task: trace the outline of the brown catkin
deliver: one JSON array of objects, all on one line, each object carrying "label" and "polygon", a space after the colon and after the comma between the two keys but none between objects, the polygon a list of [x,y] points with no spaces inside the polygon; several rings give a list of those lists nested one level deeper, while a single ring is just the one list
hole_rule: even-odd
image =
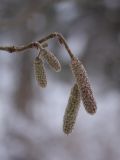
[{"label": "brown catkin", "polygon": [[63,123],[63,130],[65,134],[68,134],[72,132],[76,119],[79,109],[80,103],[80,92],[77,84],[74,84],[74,85],[71,90],[70,95],[67,106],[65,111]]},{"label": "brown catkin", "polygon": [[72,72],[74,76],[79,87],[81,93],[81,97],[86,111],[91,114],[97,113],[96,112],[97,108],[96,104],[92,91],[89,80],[88,81],[88,77],[85,69],[81,62],[75,57],[73,58],[72,59],[71,66]]},{"label": "brown catkin", "polygon": [[36,57],[34,61],[34,65],[35,71],[36,80],[37,80],[39,85],[43,88],[45,88],[47,84],[47,81],[45,71],[43,62],[41,58],[37,57]]},{"label": "brown catkin", "polygon": [[59,61],[55,55],[51,52],[45,49],[42,49],[41,51],[41,55],[48,63],[51,67],[53,69],[55,69],[53,70],[57,72],[61,71],[61,66]]}]

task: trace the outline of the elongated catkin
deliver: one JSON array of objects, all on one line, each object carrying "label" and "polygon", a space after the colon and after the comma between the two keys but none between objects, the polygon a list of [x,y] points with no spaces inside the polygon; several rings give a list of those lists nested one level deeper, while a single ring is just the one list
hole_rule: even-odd
[{"label": "elongated catkin", "polygon": [[41,54],[43,58],[44,58],[54,71],[58,72],[61,71],[61,65],[59,61],[55,55],[51,52],[45,49],[42,49],[41,51],[42,53]]},{"label": "elongated catkin", "polygon": [[37,57],[36,57],[34,61],[34,65],[35,71],[36,80],[37,80],[39,85],[43,88],[45,88],[47,84],[47,80],[45,71],[43,62],[41,58]]},{"label": "elongated catkin", "polygon": [[81,93],[81,97],[86,111],[91,114],[97,113],[96,112],[97,108],[96,104],[92,91],[89,80],[88,81],[88,77],[85,69],[81,62],[75,57],[72,59],[71,66],[72,72],[74,76],[79,87]]},{"label": "elongated catkin", "polygon": [[68,134],[72,132],[76,119],[79,109],[80,103],[80,92],[77,84],[74,84],[74,85],[71,90],[70,95],[67,106],[65,111],[63,123],[63,130],[65,134]]}]

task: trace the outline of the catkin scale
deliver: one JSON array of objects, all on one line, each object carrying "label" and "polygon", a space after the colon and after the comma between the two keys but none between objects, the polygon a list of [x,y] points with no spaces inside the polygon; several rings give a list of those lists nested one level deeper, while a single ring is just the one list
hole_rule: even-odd
[{"label": "catkin scale", "polygon": [[34,63],[35,75],[37,82],[38,80],[38,84],[43,88],[45,88],[47,84],[47,80],[45,71],[43,62],[41,58],[37,57],[36,57],[34,61]]},{"label": "catkin scale", "polygon": [[61,71],[61,66],[59,61],[55,55],[51,52],[45,49],[41,50],[42,53],[41,54],[43,58],[44,58],[54,71],[58,72]]},{"label": "catkin scale", "polygon": [[72,72],[74,76],[79,87],[81,93],[81,97],[86,111],[91,114],[97,113],[96,112],[97,108],[96,104],[92,91],[89,80],[88,81],[88,77],[85,69],[81,62],[75,57],[73,59],[72,57],[71,68]]},{"label": "catkin scale", "polygon": [[65,112],[63,122],[63,129],[64,133],[68,135],[68,134],[72,132],[76,119],[79,109],[80,103],[80,92],[77,84],[74,84],[74,85],[71,90],[70,95],[67,106]]}]

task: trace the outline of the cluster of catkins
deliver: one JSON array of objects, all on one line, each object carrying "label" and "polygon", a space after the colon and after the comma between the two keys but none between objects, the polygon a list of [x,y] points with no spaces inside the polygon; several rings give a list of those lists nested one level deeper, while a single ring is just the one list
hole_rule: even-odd
[{"label": "cluster of catkins", "polygon": [[[74,56],[72,57],[71,58],[71,62],[70,67],[72,71],[73,75],[75,79],[75,82],[71,90],[70,95],[67,106],[65,110],[65,112],[63,120],[63,129],[64,133],[68,135],[68,134],[72,132],[80,106],[80,102],[82,101],[86,111],[91,114],[97,113],[96,112],[96,108],[97,110],[96,104],[88,78],[86,71],[82,63]],[[34,63],[35,73],[36,79],[41,87],[46,87],[47,83],[46,73],[45,70],[44,65],[44,61],[48,61],[47,62],[51,67],[53,69],[57,72],[58,72],[61,70],[61,66],[59,61],[56,57],[55,55],[45,48],[41,47],[38,56],[35,58]]]}]

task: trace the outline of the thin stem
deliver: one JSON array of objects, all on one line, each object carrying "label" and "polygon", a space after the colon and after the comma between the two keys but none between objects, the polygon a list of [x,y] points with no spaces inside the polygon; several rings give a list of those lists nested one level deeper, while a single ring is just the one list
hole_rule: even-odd
[{"label": "thin stem", "polygon": [[0,50],[6,51],[11,53],[16,52],[22,51],[29,48],[33,48],[33,44],[32,43],[22,46],[17,47],[19,46],[0,46]]},{"label": "thin stem", "polygon": [[62,35],[62,34],[55,32],[53,33],[51,33],[47,36],[41,39],[36,42],[32,42],[26,45],[20,46],[0,46],[0,50],[10,52],[10,53],[23,51],[30,48],[37,48],[38,50],[39,46],[38,43],[42,44],[43,45],[45,44],[43,43],[50,39],[54,38],[58,38],[59,42],[64,45],[64,46],[68,53],[71,58],[75,57],[74,56],[69,47],[66,41]]},{"label": "thin stem", "polygon": [[[26,45],[18,46],[0,46],[0,50],[6,51],[11,53],[16,52],[18,52],[23,51],[30,48],[39,48],[38,42],[32,42]],[[44,47],[48,46],[47,45],[45,42],[45,45],[43,44]]]},{"label": "thin stem", "polygon": [[63,34],[57,33],[59,32],[56,32],[52,33],[38,41],[40,43],[44,43],[42,42],[49,40],[47,39],[51,39],[57,37],[61,44],[63,44],[68,53],[71,58],[75,57],[74,56],[69,47],[65,39],[62,35]]}]

